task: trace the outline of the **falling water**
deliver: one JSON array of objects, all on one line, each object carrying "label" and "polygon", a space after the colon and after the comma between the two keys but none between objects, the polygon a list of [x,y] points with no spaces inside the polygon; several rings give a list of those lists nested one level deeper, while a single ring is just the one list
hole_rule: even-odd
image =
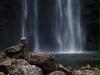
[{"label": "falling water", "polygon": [[[82,37],[83,39],[82,34],[83,36],[82,31],[82,29],[80,21],[80,5],[79,0],[56,0],[56,13],[55,11],[56,17],[56,23],[53,29],[55,28],[54,34],[50,35],[55,37],[57,41],[57,45],[59,45],[59,52],[78,52],[82,51],[82,42],[83,44]],[[33,36],[34,42],[33,40],[34,44],[33,48],[35,51],[39,51],[39,36],[38,32],[39,34],[38,27],[39,25],[38,24],[39,20],[38,22],[38,14],[41,14],[38,11],[38,0],[34,0],[33,3],[34,4],[32,8],[33,8],[34,12],[33,13],[33,27],[32,29],[31,27]],[[26,32],[25,28],[26,28],[27,12],[27,0],[24,0],[23,5],[22,23],[22,36],[25,36]],[[44,38],[40,39],[43,40],[43,39]]]},{"label": "falling water", "polygon": [[80,22],[80,9],[79,0],[56,0],[56,15],[57,13],[56,22],[56,35],[55,33],[59,46],[59,52],[78,52],[82,51],[82,34]]},{"label": "falling water", "polygon": [[34,30],[33,34],[34,36],[35,48],[34,49],[36,52],[39,51],[39,47],[38,40],[39,42],[38,35],[38,0],[34,0],[34,17],[33,15],[34,19],[34,25],[33,32]]},{"label": "falling water", "polygon": [[25,1],[22,1],[22,34],[20,35],[25,36],[27,35],[25,35],[26,33],[26,29],[25,31],[26,27],[26,21],[27,23],[26,19],[27,21],[27,0],[23,0]]}]

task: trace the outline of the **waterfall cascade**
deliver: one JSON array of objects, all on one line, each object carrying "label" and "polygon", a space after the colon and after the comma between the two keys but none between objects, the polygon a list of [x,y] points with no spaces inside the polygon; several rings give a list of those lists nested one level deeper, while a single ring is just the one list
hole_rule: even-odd
[{"label": "waterfall cascade", "polygon": [[82,31],[80,23],[80,5],[79,0],[74,0],[76,1],[72,0],[56,0],[56,14],[57,12],[56,21],[56,34],[55,34],[60,47],[59,48],[59,52],[81,52],[82,50]]},{"label": "waterfall cascade", "polygon": [[34,25],[33,32],[34,30],[33,34],[35,41],[34,39],[35,44],[34,49],[36,52],[39,50],[39,43],[38,30],[38,0],[34,0]]},{"label": "waterfall cascade", "polygon": [[[83,33],[82,35],[82,30],[80,20],[80,5],[79,0],[55,0],[56,2],[56,7],[55,16],[56,14],[55,23],[56,23],[53,29],[55,29],[53,34],[52,35],[55,39],[56,37],[56,44],[59,45],[59,49],[55,51],[58,52],[81,52],[82,50],[82,42],[83,42],[82,40],[83,36],[82,38]],[[34,19],[33,20],[33,28],[30,29],[32,29],[32,33],[34,41],[34,46],[33,50],[37,51],[36,52],[40,50],[41,52],[41,49],[39,47],[39,40],[38,21],[39,23],[38,18],[38,13],[39,15],[38,9],[39,11],[38,6],[38,0],[34,0],[33,3],[34,1],[33,10],[34,10],[33,15]],[[25,33],[26,29],[25,31],[27,16],[27,0],[24,0],[23,5],[23,13],[25,14],[22,14],[22,36],[27,36],[25,35],[26,31]]]},{"label": "waterfall cascade", "polygon": [[22,17],[21,21],[22,27],[22,32],[21,36],[26,36],[26,28],[27,16],[27,0],[23,0],[22,3]]}]

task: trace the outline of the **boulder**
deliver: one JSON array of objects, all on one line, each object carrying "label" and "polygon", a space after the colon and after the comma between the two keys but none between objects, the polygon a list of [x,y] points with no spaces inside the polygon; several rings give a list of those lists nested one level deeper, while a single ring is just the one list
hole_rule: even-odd
[{"label": "boulder", "polygon": [[25,37],[21,37],[20,41],[17,45],[9,47],[10,48],[6,48],[5,52],[7,55],[7,57],[12,58],[17,58],[18,59],[22,58],[25,59],[23,58],[27,56],[27,38]]},{"label": "boulder", "polygon": [[49,72],[56,71],[57,69],[57,68],[55,64],[55,59],[53,58],[54,57],[48,54],[40,53],[30,53],[26,59],[28,59],[26,60],[30,62],[30,64],[35,65],[36,65],[42,68],[44,72],[48,73]]},{"label": "boulder", "polygon": [[10,73],[10,75],[43,75],[42,69],[34,65],[27,65],[25,66],[20,66],[15,69],[15,70]]},{"label": "boulder", "polygon": [[2,72],[0,72],[0,75],[6,75]]},{"label": "boulder", "polygon": [[30,64],[25,60],[23,59],[16,59],[16,67],[21,66],[25,66]]},{"label": "boulder", "polygon": [[7,54],[7,57],[14,58],[20,58],[24,57],[24,54],[22,49],[21,48],[21,44],[18,44],[18,45],[7,48],[6,49],[5,53]]},{"label": "boulder", "polygon": [[0,55],[0,62],[4,61],[6,57],[6,53],[5,52],[1,52]]},{"label": "boulder", "polygon": [[14,71],[21,66],[25,66],[30,64],[25,60],[23,59],[15,59],[11,64],[9,67],[9,72],[10,74],[14,72],[12,71]]},{"label": "boulder", "polygon": [[6,73],[7,74],[19,66],[28,65],[30,64],[25,60],[23,59],[16,59],[12,58],[14,59],[8,58],[6,58],[5,61],[1,62],[0,65],[0,71]]},{"label": "boulder", "polygon": [[99,75],[99,70],[95,72],[95,75]]},{"label": "boulder", "polygon": [[88,64],[89,65],[85,66],[85,69],[91,70],[93,68]]},{"label": "boulder", "polygon": [[64,72],[60,71],[55,71],[48,74],[49,75],[66,75]]},{"label": "boulder", "polygon": [[99,72],[91,70],[74,70],[73,73],[73,75],[99,75]]},{"label": "boulder", "polygon": [[69,75],[72,75],[72,71],[71,68],[65,68],[63,65],[59,64],[57,66],[59,71],[62,71]]},{"label": "boulder", "polygon": [[0,72],[3,72],[7,74],[9,70],[9,67],[13,61],[12,59],[8,58],[5,59],[5,60],[0,63]]}]

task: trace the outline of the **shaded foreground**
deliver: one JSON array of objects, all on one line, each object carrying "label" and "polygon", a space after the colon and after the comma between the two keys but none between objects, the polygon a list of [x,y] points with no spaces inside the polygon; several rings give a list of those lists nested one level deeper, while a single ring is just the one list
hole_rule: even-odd
[{"label": "shaded foreground", "polygon": [[[74,67],[76,68],[67,67],[66,65],[66,67],[61,64],[59,64],[60,62],[56,62],[57,60],[58,59],[53,57],[55,56],[55,57],[59,57],[55,55],[53,56],[51,54],[43,53],[28,52],[27,48],[26,47],[26,38],[22,38],[19,44],[15,46],[13,46],[9,48],[8,48],[4,51],[0,53],[0,75],[99,75],[99,69],[98,65],[92,66],[92,67],[89,65],[78,68]],[[66,56],[60,55],[62,56],[64,56],[60,58],[66,58]],[[65,60],[61,61],[64,62],[67,64],[67,61],[63,61]],[[75,62],[74,64],[76,64]]]},{"label": "shaded foreground", "polygon": [[69,67],[65,67],[62,65],[55,62],[55,58],[52,56],[48,54],[42,53],[32,53],[28,52],[24,57],[22,52],[14,53],[12,52],[9,56],[9,54],[6,53],[8,52],[2,52],[0,55],[0,75],[99,75],[99,68],[98,66],[92,67],[89,65],[81,67],[77,69]]}]

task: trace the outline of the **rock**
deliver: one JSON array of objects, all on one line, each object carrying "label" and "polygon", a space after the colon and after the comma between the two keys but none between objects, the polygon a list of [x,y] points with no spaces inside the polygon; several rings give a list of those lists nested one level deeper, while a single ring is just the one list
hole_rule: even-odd
[{"label": "rock", "polygon": [[42,69],[34,65],[27,65],[25,66],[20,66],[10,73],[10,75],[43,75]]},{"label": "rock", "polygon": [[6,73],[7,75],[9,68],[9,67],[13,61],[12,59],[8,58],[6,58],[5,61],[1,62],[0,65],[0,71]]},{"label": "rock", "polygon": [[60,71],[55,71],[48,74],[49,75],[66,75],[64,72]]},{"label": "rock", "polygon": [[84,75],[96,75],[94,71],[90,70],[86,70],[82,73],[84,73]]},{"label": "rock", "polygon": [[20,66],[26,65],[30,65],[29,64],[26,60],[22,59],[16,59],[12,58],[14,59],[8,58],[6,60],[0,63],[0,71],[6,73],[7,74],[16,68]]},{"label": "rock", "polygon": [[4,61],[6,57],[6,53],[5,52],[1,52],[0,55],[0,62]]},{"label": "rock", "polygon": [[0,61],[1,59],[2,58],[6,57],[6,53],[5,52],[1,52],[0,55]]},{"label": "rock", "polygon": [[58,66],[58,70],[61,71],[62,71],[69,75],[72,75],[72,72],[70,67],[69,69],[64,67],[64,66],[60,64],[56,65]]},{"label": "rock", "polygon": [[21,48],[21,44],[18,44],[18,45],[7,48],[5,52],[7,55],[7,57],[14,58],[20,58],[24,56],[23,54],[23,50]]},{"label": "rock", "polygon": [[48,54],[38,53],[30,53],[27,58],[27,60],[31,63],[29,64],[36,65],[42,68],[44,72],[48,73],[49,72],[56,71],[57,69],[56,65],[55,64],[55,60],[52,56]]},{"label": "rock", "polygon": [[99,75],[99,68],[93,68],[93,70],[95,73],[95,75]]},{"label": "rock", "polygon": [[99,67],[97,67],[93,68],[89,65],[81,67],[79,70],[73,70],[72,74],[75,75],[99,75]]},{"label": "rock", "polygon": [[22,59],[16,59],[16,66],[25,66],[30,64],[26,61],[27,60]]},{"label": "rock", "polygon": [[92,67],[88,64],[86,67],[86,69],[92,69]]},{"label": "rock", "polygon": [[83,70],[87,69],[84,67],[79,68],[82,70]]},{"label": "rock", "polygon": [[87,66],[84,66],[79,69],[83,69],[82,70],[88,69],[89,70],[93,68],[88,64]]},{"label": "rock", "polygon": [[27,52],[27,48],[26,43],[27,45],[27,41],[26,37],[22,37],[20,40],[20,41],[17,45],[9,47],[10,48],[6,48],[5,54],[6,53],[8,57],[13,58],[24,58],[25,57]]},{"label": "rock", "polygon": [[92,70],[74,70],[73,73],[73,75],[99,75],[99,73]]},{"label": "rock", "polygon": [[82,75],[83,74],[83,70],[75,70],[71,73],[74,75]]},{"label": "rock", "polygon": [[0,72],[0,75],[6,75],[2,72]]},{"label": "rock", "polygon": [[15,70],[21,66],[25,66],[30,64],[25,60],[23,59],[15,59],[11,64],[9,68],[9,73],[11,73]]}]

